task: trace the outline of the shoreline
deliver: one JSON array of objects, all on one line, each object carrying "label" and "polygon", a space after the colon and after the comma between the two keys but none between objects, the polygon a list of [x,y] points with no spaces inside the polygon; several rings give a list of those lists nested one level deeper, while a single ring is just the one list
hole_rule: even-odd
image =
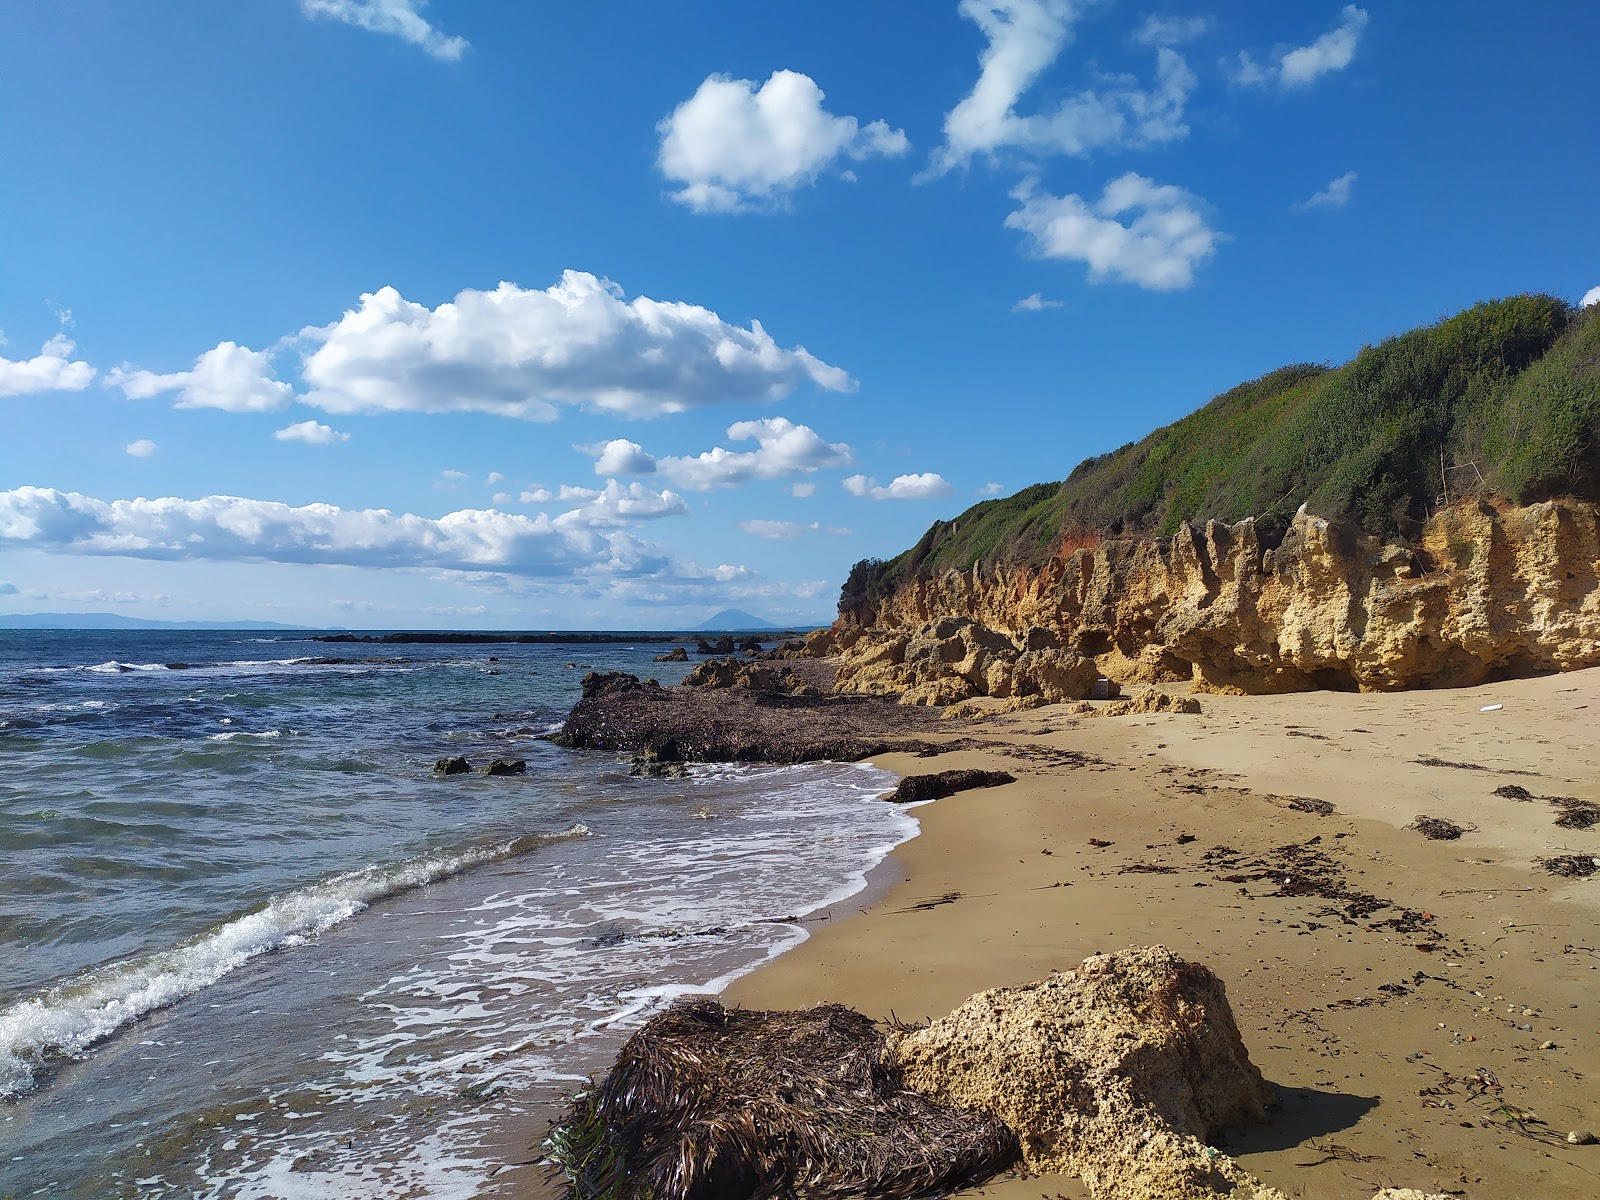
[{"label": "shoreline", "polygon": [[[933,759],[886,753],[865,760],[900,774],[969,767],[1010,769],[1016,784],[954,795],[917,812],[919,833],[883,861],[903,876],[867,909],[810,931],[811,937],[726,988],[723,1002],[761,1010],[841,1002],[876,1018],[938,1018],[977,990],[1027,982],[1098,952],[1157,942],[1210,967],[1225,981],[1250,1055],[1278,1089],[1280,1106],[1271,1124],[1229,1132],[1226,1148],[1247,1169],[1290,1195],[1364,1198],[1391,1184],[1475,1196],[1591,1196],[1600,1181],[1600,1150],[1565,1144],[1565,1134],[1600,1126],[1600,1101],[1585,1082],[1600,1071],[1600,1013],[1591,1000],[1600,954],[1589,950],[1600,880],[1561,880],[1531,864],[1539,854],[1600,852],[1600,831],[1556,828],[1548,803],[1505,800],[1493,790],[1518,781],[1532,792],[1600,801],[1600,752],[1586,733],[1600,714],[1600,669],[1445,691],[1200,697],[1202,714],[1080,719],[1050,707],[958,725],[923,738],[962,745]],[[1252,863],[1286,845],[1320,857],[1342,880],[1333,890],[1367,895],[1386,907],[1355,919],[1324,895],[1283,896]],[[972,1193],[1014,1198],[1089,1195],[1068,1178],[1003,1176]],[[1430,841],[1402,827],[1423,813],[1470,827],[1458,841]],[[1294,809],[1296,797],[1332,803],[1331,816]],[[1480,1067],[1501,1090],[1473,1095]],[[1101,762],[1069,766],[1063,753],[1089,754]],[[1242,886],[1223,879],[1258,874]]]}]

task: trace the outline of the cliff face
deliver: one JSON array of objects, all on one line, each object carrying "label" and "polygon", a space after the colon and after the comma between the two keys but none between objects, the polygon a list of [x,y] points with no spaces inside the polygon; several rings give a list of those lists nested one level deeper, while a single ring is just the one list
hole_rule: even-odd
[{"label": "cliff face", "polygon": [[869,609],[842,615],[824,648],[840,653],[839,687],[856,692],[910,692],[913,701],[947,703],[973,695],[1079,697],[1096,673],[1128,685],[1193,680],[1197,690],[1256,693],[1331,688],[1374,690],[1454,686],[1600,664],[1600,505],[1552,500],[1522,508],[1499,508],[1473,501],[1432,516],[1415,547],[1381,543],[1300,512],[1277,548],[1266,548],[1252,523],[1183,525],[1173,539],[1115,539],[1028,568],[982,569],[912,579]]}]

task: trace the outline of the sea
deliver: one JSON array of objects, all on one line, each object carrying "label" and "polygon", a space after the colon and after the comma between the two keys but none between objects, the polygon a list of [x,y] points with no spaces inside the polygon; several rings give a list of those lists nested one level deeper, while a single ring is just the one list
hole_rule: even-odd
[{"label": "sea", "polygon": [[[327,644],[293,632],[0,631],[0,1197],[467,1197],[498,1193],[507,1163],[541,1158],[539,1119],[605,1067],[625,1036],[680,994],[716,991],[805,938],[808,924],[846,910],[871,868],[916,830],[913,816],[877,799],[893,778],[869,765],[694,766],[686,779],[633,778],[619,755],[565,750],[546,740],[578,697],[587,670],[623,670],[675,684],[690,667],[652,662],[663,644]],[[434,761],[461,754],[478,767],[497,757],[525,760],[520,776],[436,775]]]}]

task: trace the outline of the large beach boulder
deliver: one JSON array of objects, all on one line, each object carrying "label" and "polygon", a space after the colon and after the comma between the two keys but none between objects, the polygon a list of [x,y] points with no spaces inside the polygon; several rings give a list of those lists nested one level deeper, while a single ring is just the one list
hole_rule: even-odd
[{"label": "large beach boulder", "polygon": [[1161,946],[1090,957],[1078,967],[1028,985],[980,992],[947,1016],[892,1040],[889,1051],[909,1087],[945,1104],[993,1111],[1019,1136],[1025,1166],[1035,1171],[1068,1173],[1082,1179],[1094,1196],[1125,1200],[1211,1200],[1218,1195],[1283,1200],[1206,1142],[1230,1124],[1262,1121],[1271,1090],[1248,1057],[1220,980],[1206,967],[1185,961]]}]

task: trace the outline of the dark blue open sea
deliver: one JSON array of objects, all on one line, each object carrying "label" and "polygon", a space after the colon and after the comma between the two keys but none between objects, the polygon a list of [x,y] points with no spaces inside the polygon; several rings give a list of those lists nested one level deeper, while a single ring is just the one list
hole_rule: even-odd
[{"label": "dark blue open sea", "polygon": [[[539,739],[565,716],[588,666],[677,680],[686,667],[650,662],[662,645],[328,645],[278,633],[0,631],[0,1196],[463,1197],[479,1194],[504,1152],[504,1132],[602,1066],[625,1033],[676,993],[714,989],[805,936],[793,920],[858,890],[865,872],[916,828],[908,815],[873,799],[891,779],[870,766],[700,767],[686,780],[633,779],[615,756],[571,753]],[[434,777],[433,761],[454,754],[527,759],[520,777]]]}]

